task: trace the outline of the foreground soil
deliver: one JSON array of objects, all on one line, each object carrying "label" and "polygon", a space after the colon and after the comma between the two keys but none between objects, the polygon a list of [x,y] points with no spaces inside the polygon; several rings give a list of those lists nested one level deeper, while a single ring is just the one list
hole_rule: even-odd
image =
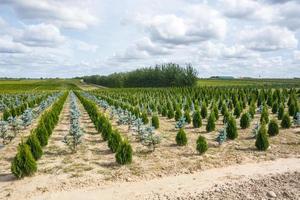
[{"label": "foreground soil", "polygon": [[[50,192],[46,191],[27,197],[27,199],[43,199],[47,200],[62,199],[70,199],[75,200],[84,199],[89,200],[104,199],[132,199],[136,200],[145,199],[232,199],[300,199],[300,159],[294,158],[288,159],[280,159],[273,161],[268,161],[259,163],[236,165],[222,168],[206,170],[202,172],[198,172],[193,174],[189,174],[160,178],[147,181],[132,182],[126,183],[122,182],[96,187],[86,188],[64,191],[55,191]],[[37,176],[31,182],[42,181]]]}]

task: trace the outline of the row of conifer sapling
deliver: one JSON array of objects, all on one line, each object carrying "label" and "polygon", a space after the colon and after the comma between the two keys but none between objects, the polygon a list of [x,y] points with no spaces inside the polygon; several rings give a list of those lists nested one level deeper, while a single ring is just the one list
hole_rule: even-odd
[{"label": "row of conifer sapling", "polygon": [[[260,108],[261,112],[260,123],[261,124],[257,123],[252,131],[255,139],[256,137],[255,145],[258,150],[265,150],[269,147],[268,136],[276,136],[279,132],[279,127],[278,123],[276,119],[269,120],[269,115],[267,110],[267,106]],[[176,114],[179,119],[175,124],[175,128],[179,128],[179,132],[176,136],[176,143],[181,146],[187,144],[187,139],[186,134],[184,130],[184,126],[192,122],[194,128],[198,128],[202,126],[201,114],[199,110],[196,110],[193,115],[191,119],[187,111],[182,117],[178,112]],[[225,127],[219,130],[219,134],[216,140],[220,145],[228,139],[233,140],[238,137],[238,133],[237,129],[236,120],[234,116],[229,112],[225,112],[223,120],[224,126]],[[250,123],[254,116],[251,112],[246,112],[241,115],[240,122],[241,129],[249,128]],[[213,109],[209,116],[207,125],[206,126],[206,131],[210,132],[215,130],[215,114]],[[199,137],[196,143],[197,149],[201,154],[207,150],[207,144],[204,137],[200,136]],[[292,124],[290,117],[288,113],[284,113],[281,119],[281,127],[284,129],[290,128]],[[300,126],[300,113],[297,113],[294,122],[295,126]],[[266,125],[269,125],[267,130]]]},{"label": "row of conifer sapling", "polygon": [[73,153],[75,153],[77,149],[77,146],[81,143],[81,139],[84,133],[83,129],[80,126],[80,120],[79,122],[80,115],[80,111],[77,103],[77,99],[75,94],[71,90],[70,97],[70,126],[69,133],[65,136],[63,141],[70,149]]},{"label": "row of conifer sapling", "polygon": [[133,151],[131,146],[127,139],[122,138],[122,137],[118,130],[112,128],[109,118],[104,115],[104,114],[100,112],[95,102],[82,93],[79,93],[77,90],[75,93],[89,115],[96,128],[99,133],[101,133],[102,139],[107,142],[108,146],[113,153],[115,153],[115,156],[116,162],[122,165],[126,164],[130,164],[132,161],[132,157]]},{"label": "row of conifer sapling", "polygon": [[43,113],[40,119],[36,128],[32,130],[28,138],[22,138],[21,142],[18,147],[17,153],[13,160],[11,164],[11,171],[17,178],[21,178],[27,176],[33,175],[37,170],[37,160],[40,159],[43,154],[43,150],[42,148],[48,144],[48,141],[53,131],[59,120],[59,116],[63,107],[65,101],[69,93],[65,92],[60,94],[57,101],[48,110]]},{"label": "row of conifer sapling", "polygon": [[115,118],[117,121],[118,125],[128,125],[128,130],[132,131],[132,133],[136,138],[136,139],[140,141],[142,145],[146,146],[150,151],[154,151],[156,147],[161,141],[161,137],[154,130],[159,128],[159,119],[157,115],[153,115],[151,119],[151,124],[146,113],[138,113],[132,112],[120,106],[116,107],[115,105],[111,105],[105,100],[88,93],[85,93],[86,96],[94,101],[97,105],[101,107],[105,110],[109,110],[110,114],[110,118],[111,120]]},{"label": "row of conifer sapling", "polygon": [[54,101],[56,101],[58,97],[61,94],[57,93],[55,93],[50,96],[47,96],[47,98],[40,102],[38,106],[34,108],[28,107],[27,108],[21,115],[22,116],[10,116],[5,120],[1,120],[0,123],[0,138],[2,141],[3,145],[5,145],[11,142],[17,135],[22,128],[25,129],[30,125],[32,124],[33,120],[37,118],[40,114],[50,106],[52,105]]}]

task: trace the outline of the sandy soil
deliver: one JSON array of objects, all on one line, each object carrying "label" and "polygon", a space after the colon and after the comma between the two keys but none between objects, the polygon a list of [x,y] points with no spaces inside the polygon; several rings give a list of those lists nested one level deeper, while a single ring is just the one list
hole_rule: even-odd
[{"label": "sandy soil", "polygon": [[278,197],[285,197],[285,199],[299,199],[300,195],[300,159],[293,159],[281,159],[273,161],[262,162],[258,164],[249,164],[237,165],[216,169],[212,169],[192,174],[167,177],[146,181],[126,183],[118,183],[101,187],[52,193],[46,192],[40,196],[32,197],[32,199],[43,199],[47,200],[64,199],[70,199],[74,200],[79,199],[93,200],[100,199],[104,200],[107,199],[134,199],[138,200],[145,199],[218,199],[263,199],[275,194]]},{"label": "sandy soil", "polygon": [[[133,183],[133,189],[125,190],[129,193],[119,195],[128,195],[133,198],[133,194],[138,196],[139,194],[132,193],[137,186],[136,191],[145,190],[151,193],[149,199],[155,198],[164,199],[165,194],[171,198],[174,191],[168,189],[174,184],[188,182],[183,178],[182,182],[175,177],[190,177],[206,174],[208,179],[195,183],[198,185],[204,184],[201,190],[191,191],[191,199],[212,186],[208,180],[217,172],[221,171],[215,179],[222,182],[217,184],[224,184],[236,180],[243,181],[243,177],[259,178],[263,175],[269,176],[269,173],[284,173],[290,171],[299,171],[300,147],[300,127],[286,130],[281,130],[278,136],[270,138],[270,148],[265,152],[260,152],[256,150],[254,145],[255,141],[251,132],[254,122],[260,120],[257,114],[249,129],[239,130],[239,137],[233,141],[228,141],[219,146],[215,140],[218,132],[205,133],[206,120],[203,120],[203,127],[194,130],[189,124],[186,128],[188,139],[188,145],[184,147],[176,147],[175,137],[178,130],[175,130],[175,121],[160,117],[160,127],[156,132],[162,136],[162,141],[155,151],[151,152],[139,142],[126,126],[117,126],[116,119],[112,120],[113,126],[119,130],[123,136],[128,138],[134,150],[133,161],[131,165],[123,166],[117,165],[113,154],[96,131],[92,122],[80,103],[80,109],[82,114],[80,118],[81,125],[85,133],[83,140],[76,153],[71,153],[67,146],[62,142],[63,138],[68,132],[70,124],[69,113],[69,101],[66,102],[60,117],[60,123],[55,129],[49,141],[49,145],[44,150],[45,154],[38,163],[38,172],[32,177],[27,177],[21,180],[0,178],[0,199],[40,199],[41,195],[50,199],[62,195],[68,199],[74,196],[79,198],[81,193],[89,195],[89,191],[97,196],[91,196],[91,199],[98,197],[106,197],[97,191],[107,192],[108,197],[120,187],[126,187]],[[206,137],[209,144],[209,148],[205,155],[198,155],[195,148],[198,135]],[[160,187],[154,188],[154,191],[162,191],[152,196],[153,192],[146,189],[159,185],[170,179],[170,181]],[[216,130],[223,127],[221,116]],[[270,171],[264,161],[272,161]],[[148,196],[143,194],[143,198],[148,199]],[[223,175],[222,169],[226,170]],[[289,158],[284,160],[279,158]]]}]

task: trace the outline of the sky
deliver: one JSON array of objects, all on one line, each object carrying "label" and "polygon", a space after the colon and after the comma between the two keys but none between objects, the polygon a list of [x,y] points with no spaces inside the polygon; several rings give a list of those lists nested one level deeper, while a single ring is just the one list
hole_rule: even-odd
[{"label": "sky", "polygon": [[172,62],[184,66],[189,63],[197,70],[199,77],[207,77],[217,75],[229,75],[237,77],[300,77],[300,0],[151,0],[43,0],[0,0],[0,77],[27,77],[31,78],[48,77],[70,77],[97,74],[105,75],[115,72],[123,72],[145,67]]}]

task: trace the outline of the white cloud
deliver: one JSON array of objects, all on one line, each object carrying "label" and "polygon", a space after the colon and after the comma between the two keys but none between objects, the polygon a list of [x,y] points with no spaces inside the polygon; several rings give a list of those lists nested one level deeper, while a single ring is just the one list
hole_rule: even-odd
[{"label": "white cloud", "polygon": [[263,27],[259,29],[255,28],[250,29],[246,29],[240,32],[239,35],[239,40],[247,46],[248,48],[259,51],[271,51],[283,49],[293,49],[297,47],[298,43],[298,41],[294,33],[285,28],[283,28],[276,26],[266,26],[268,27]]},{"label": "white cloud", "polygon": [[[295,61],[300,61],[300,51],[298,50],[297,50],[293,52],[293,57]],[[300,64],[300,63],[299,62],[299,64]]]},{"label": "white cloud", "polygon": [[97,18],[93,15],[89,11],[84,4],[84,2],[78,3],[81,1],[70,1],[42,0],[44,1],[38,0],[1,0],[0,4],[7,4],[12,6],[19,17],[23,19],[32,20],[41,20],[59,25],[68,28],[85,29],[89,26],[94,24],[97,22]]},{"label": "white cloud", "polygon": [[70,43],[74,45],[76,49],[81,50],[79,51],[94,52],[92,53],[97,52],[95,51],[99,48],[98,47],[97,45],[87,43],[83,41],[77,40],[71,40]]},{"label": "white cloud", "polygon": [[244,20],[242,19],[261,20],[269,22],[270,22],[276,19],[277,17],[277,10],[267,4],[264,3],[260,1],[248,0],[221,0],[220,3],[221,6],[224,14],[228,17],[239,19]]},{"label": "white cloud", "polygon": [[21,34],[16,38],[15,39],[16,41],[28,46],[38,46],[53,47],[58,46],[63,44],[65,40],[64,36],[62,36],[59,29],[55,26],[51,24],[45,24],[41,23],[43,24],[25,26],[25,27]]},{"label": "white cloud", "polygon": [[183,13],[181,16],[173,14],[160,15],[148,16],[138,15],[136,21],[142,26],[153,42],[162,43],[169,45],[187,45],[212,39],[223,39],[226,33],[227,28],[227,24],[225,19],[220,15],[218,11],[206,5],[196,5],[192,6],[189,6],[183,9]]},{"label": "white cloud", "polygon": [[30,51],[30,49],[23,45],[24,44],[14,42],[12,38],[12,37],[6,35],[4,36],[0,36],[0,54],[3,53],[25,53]]}]

